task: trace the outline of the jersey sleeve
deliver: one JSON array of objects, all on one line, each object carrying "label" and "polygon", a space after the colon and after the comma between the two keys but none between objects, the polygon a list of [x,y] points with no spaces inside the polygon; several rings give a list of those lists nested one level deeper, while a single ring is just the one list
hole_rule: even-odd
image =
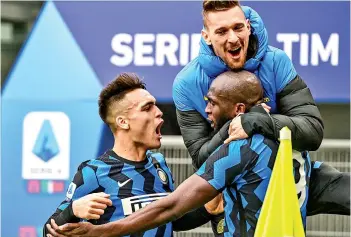
[{"label": "jersey sleeve", "polygon": [[70,185],[67,191],[66,196],[66,200],[69,201],[73,201],[94,192],[94,190],[98,189],[99,187],[98,179],[96,173],[96,171],[97,167],[93,165],[91,161],[87,162],[85,162],[81,164]]},{"label": "jersey sleeve", "polygon": [[[54,214],[52,214],[45,224],[50,223],[50,219],[54,219],[57,224],[60,225],[71,222],[78,222],[81,220],[74,215],[72,207],[72,202],[86,195],[91,193],[99,187],[96,175],[94,166],[89,165],[89,161],[85,161],[79,166],[77,171],[73,179],[68,188],[65,199],[61,203],[57,208]],[[44,233],[48,233],[45,225],[44,227]]]},{"label": "jersey sleeve", "polygon": [[225,144],[219,147],[207,160],[196,173],[198,175],[207,181],[213,187],[220,192],[224,190],[226,186],[230,185],[240,178],[245,167],[245,159],[242,159],[241,147],[246,143],[246,140],[237,140],[239,141],[234,141],[228,144]]}]

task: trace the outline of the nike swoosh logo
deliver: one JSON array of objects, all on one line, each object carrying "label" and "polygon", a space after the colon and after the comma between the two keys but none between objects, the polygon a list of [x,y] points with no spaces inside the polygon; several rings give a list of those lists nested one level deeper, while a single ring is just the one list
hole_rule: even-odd
[{"label": "nike swoosh logo", "polygon": [[119,187],[122,187],[128,183],[131,179],[129,179],[127,180],[122,183],[118,181],[117,183]]}]

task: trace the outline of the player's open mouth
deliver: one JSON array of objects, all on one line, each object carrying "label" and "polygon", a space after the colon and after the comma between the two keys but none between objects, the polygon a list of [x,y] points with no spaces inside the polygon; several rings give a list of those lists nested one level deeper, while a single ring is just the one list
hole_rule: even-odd
[{"label": "player's open mouth", "polygon": [[160,137],[162,137],[161,132],[161,128],[164,122],[163,119],[156,128],[155,133],[156,131],[156,134]]},{"label": "player's open mouth", "polygon": [[240,55],[241,47],[238,47],[238,48],[230,50],[227,51],[231,54],[231,56],[236,57],[238,57]]},{"label": "player's open mouth", "polygon": [[209,118],[206,119],[210,122],[212,129],[214,126],[214,121]]}]

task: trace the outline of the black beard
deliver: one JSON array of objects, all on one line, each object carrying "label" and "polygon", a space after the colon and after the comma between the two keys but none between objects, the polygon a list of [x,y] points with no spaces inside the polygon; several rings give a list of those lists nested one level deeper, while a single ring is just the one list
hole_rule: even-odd
[{"label": "black beard", "polygon": [[218,120],[216,124],[215,130],[217,131],[221,129],[223,126],[225,124],[230,120],[232,119],[227,116],[221,116]]}]

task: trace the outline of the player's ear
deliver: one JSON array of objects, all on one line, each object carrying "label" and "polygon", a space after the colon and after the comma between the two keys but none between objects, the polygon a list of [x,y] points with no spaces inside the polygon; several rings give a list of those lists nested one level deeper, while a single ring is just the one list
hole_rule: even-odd
[{"label": "player's ear", "polygon": [[237,103],[235,106],[235,113],[236,115],[245,113],[246,108],[245,104],[241,103]]},{"label": "player's ear", "polygon": [[207,29],[204,27],[201,32],[202,36],[204,39],[207,45],[211,45],[211,43],[209,35]]},{"label": "player's ear", "polygon": [[251,32],[251,26],[250,21],[248,18],[246,21],[246,27],[248,28],[249,34],[250,36]]},{"label": "player's ear", "polygon": [[116,126],[126,130],[129,129],[129,120],[125,117],[127,116],[120,115],[116,117]]}]

